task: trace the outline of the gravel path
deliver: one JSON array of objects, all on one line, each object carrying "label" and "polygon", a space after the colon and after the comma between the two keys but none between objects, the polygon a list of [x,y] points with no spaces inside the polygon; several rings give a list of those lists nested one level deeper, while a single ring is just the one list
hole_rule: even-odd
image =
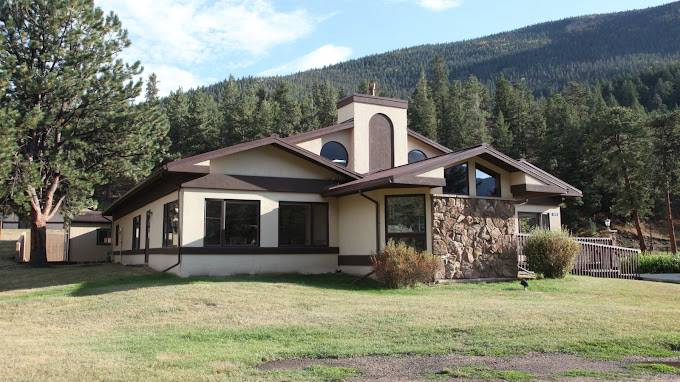
[{"label": "gravel path", "polygon": [[[375,356],[331,359],[293,359],[273,361],[262,364],[260,368],[264,370],[292,370],[303,369],[312,365],[338,366],[355,368],[362,372],[360,376],[352,381],[388,381],[392,382],[403,381],[432,381],[426,374],[436,373],[446,368],[453,368],[468,365],[483,365],[492,369],[525,371],[535,375],[537,381],[594,381],[596,378],[572,377],[555,378],[556,374],[577,370],[585,370],[606,373],[623,373],[630,372],[624,365],[634,362],[667,362],[676,367],[680,367],[680,358],[633,358],[617,361],[594,360],[563,354],[553,354],[534,353],[516,357],[462,356],[458,355],[436,356]],[[680,375],[660,375],[647,375],[636,380],[653,381],[680,381]]]}]

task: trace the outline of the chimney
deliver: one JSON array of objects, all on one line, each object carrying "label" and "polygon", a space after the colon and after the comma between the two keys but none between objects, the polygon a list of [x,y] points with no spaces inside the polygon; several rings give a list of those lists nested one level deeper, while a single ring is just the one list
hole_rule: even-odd
[{"label": "chimney", "polygon": [[372,96],[376,96],[376,84],[374,81],[370,81],[368,85],[368,95]]}]

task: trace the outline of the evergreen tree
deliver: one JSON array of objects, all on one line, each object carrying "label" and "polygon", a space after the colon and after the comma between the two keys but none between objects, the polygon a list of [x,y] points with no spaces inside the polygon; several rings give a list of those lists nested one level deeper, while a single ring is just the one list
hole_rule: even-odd
[{"label": "evergreen tree", "polygon": [[189,123],[189,97],[180,87],[178,90],[171,92],[163,104],[165,113],[167,117],[170,126],[169,133],[171,144],[169,149],[172,158],[179,158],[185,153],[190,151],[186,145],[192,132]]},{"label": "evergreen tree", "polygon": [[443,121],[445,117],[449,94],[449,76],[447,64],[442,56],[438,54],[435,58],[432,64],[432,72],[433,78],[430,86],[432,90],[432,97],[435,105],[437,120],[437,131],[440,137],[444,135]]},{"label": "evergreen tree", "polygon": [[291,93],[291,84],[287,81],[281,81],[277,83],[271,100],[275,103],[275,112],[274,131],[282,137],[286,137],[291,135],[298,131],[300,127],[301,113],[300,106]]},{"label": "evergreen tree", "polygon": [[312,93],[313,95],[313,101],[315,102],[317,113],[318,127],[324,127],[333,125],[337,123],[337,108],[336,106],[338,98],[338,93],[328,80],[315,83]]},{"label": "evergreen tree", "polygon": [[159,91],[158,86],[158,81],[157,77],[155,73],[151,73],[148,77],[147,84],[146,82],[146,87],[145,100],[148,102],[154,102],[158,100],[158,95]]},{"label": "evergreen tree", "polygon": [[316,129],[321,127],[318,118],[318,110],[316,104],[311,96],[306,96],[301,99],[299,106],[301,113],[301,117],[299,131],[304,132]]},{"label": "evergreen tree", "polygon": [[183,144],[185,151],[182,152],[182,156],[192,155],[216,149],[220,147],[220,137],[221,115],[217,104],[213,98],[206,94],[201,92],[192,92],[189,98],[188,119],[185,128],[189,129],[183,134],[186,140]]},{"label": "evergreen tree", "polygon": [[0,72],[7,75],[4,96],[0,100],[0,109],[12,106],[16,111],[12,129],[16,145],[14,149],[11,176],[3,178],[5,200],[19,216],[29,211],[31,224],[31,264],[42,265],[47,261],[45,245],[47,221],[60,211],[67,219],[87,207],[96,207],[96,202],[92,198],[95,187],[121,175],[140,177],[147,174],[164,153],[164,126],[153,123],[148,108],[134,106],[133,101],[142,91],[142,83],[134,80],[141,72],[139,62],[128,66],[116,58],[130,43],[118,18],[113,14],[106,15],[90,1],[48,0],[6,0],[0,3],[0,34],[3,47],[0,57]]},{"label": "evergreen tree", "polygon": [[654,141],[654,148],[653,155],[655,162],[653,167],[655,184],[662,195],[666,212],[666,217],[671,248],[672,253],[677,253],[677,244],[673,219],[672,204],[673,194],[680,191],[680,110],[673,113],[658,115],[652,119],[651,124]]},{"label": "evergreen tree", "polygon": [[493,143],[496,148],[502,152],[509,152],[512,148],[513,144],[513,140],[512,133],[509,129],[502,112],[499,112],[499,114],[496,118],[495,123],[494,138]]},{"label": "evergreen tree", "polygon": [[649,132],[638,112],[630,108],[612,107],[594,117],[591,137],[592,143],[596,148],[594,157],[589,158],[598,164],[599,171],[596,181],[610,190],[614,198],[611,208],[611,212],[620,217],[632,217],[636,227],[640,248],[643,252],[647,249],[642,231],[641,220],[649,213],[651,206],[651,196],[649,170],[649,154],[651,150],[651,144]]},{"label": "evergreen tree", "polygon": [[424,70],[421,69],[421,75],[418,83],[411,98],[408,111],[408,125],[413,129],[431,139],[437,140],[436,117],[436,111],[434,103],[431,97]]},{"label": "evergreen tree", "polygon": [[244,106],[239,104],[240,91],[234,77],[230,75],[221,97],[219,105],[220,111],[222,115],[222,122],[220,130],[221,142],[223,146],[228,146],[232,144],[243,142],[245,135],[245,126],[243,126],[244,121],[242,114],[246,112],[240,109]]}]

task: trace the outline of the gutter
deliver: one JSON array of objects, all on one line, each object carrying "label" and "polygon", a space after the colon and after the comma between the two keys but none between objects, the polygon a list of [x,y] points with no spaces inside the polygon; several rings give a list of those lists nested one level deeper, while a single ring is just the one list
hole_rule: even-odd
[{"label": "gutter", "polygon": [[362,191],[360,189],[359,194],[360,195],[374,204],[375,208],[376,216],[376,229],[375,240],[376,250],[375,254],[377,255],[380,249],[380,217],[379,202],[376,200],[368,196]]},{"label": "gutter", "polygon": [[[178,242],[177,253],[178,257],[176,263],[161,271],[161,273],[165,273],[170,270],[176,267],[181,265],[182,257],[182,237],[181,233],[182,229],[182,225],[183,223],[181,218],[179,218],[177,233],[178,237]],[[178,185],[177,192],[178,198],[177,198],[180,217],[181,217],[182,207],[180,203],[181,197],[181,185]]]}]

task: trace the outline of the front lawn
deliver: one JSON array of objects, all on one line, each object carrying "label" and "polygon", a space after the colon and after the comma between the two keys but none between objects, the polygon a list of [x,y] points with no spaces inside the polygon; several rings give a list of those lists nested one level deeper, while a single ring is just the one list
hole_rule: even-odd
[{"label": "front lawn", "polygon": [[183,279],[115,265],[63,266],[37,270],[7,265],[0,263],[0,368],[3,380],[248,380],[333,381],[356,375],[356,369],[315,366],[293,371],[262,370],[256,367],[266,361],[299,357],[332,357],[411,354],[516,355],[531,352],[569,353],[592,358],[616,359],[628,356],[680,356],[680,285],[634,281],[571,277],[564,280],[531,281],[527,292],[517,283],[457,284],[401,290],[386,290],[371,282],[353,284],[354,278],[343,275],[307,276],[270,276],[197,279]]}]

